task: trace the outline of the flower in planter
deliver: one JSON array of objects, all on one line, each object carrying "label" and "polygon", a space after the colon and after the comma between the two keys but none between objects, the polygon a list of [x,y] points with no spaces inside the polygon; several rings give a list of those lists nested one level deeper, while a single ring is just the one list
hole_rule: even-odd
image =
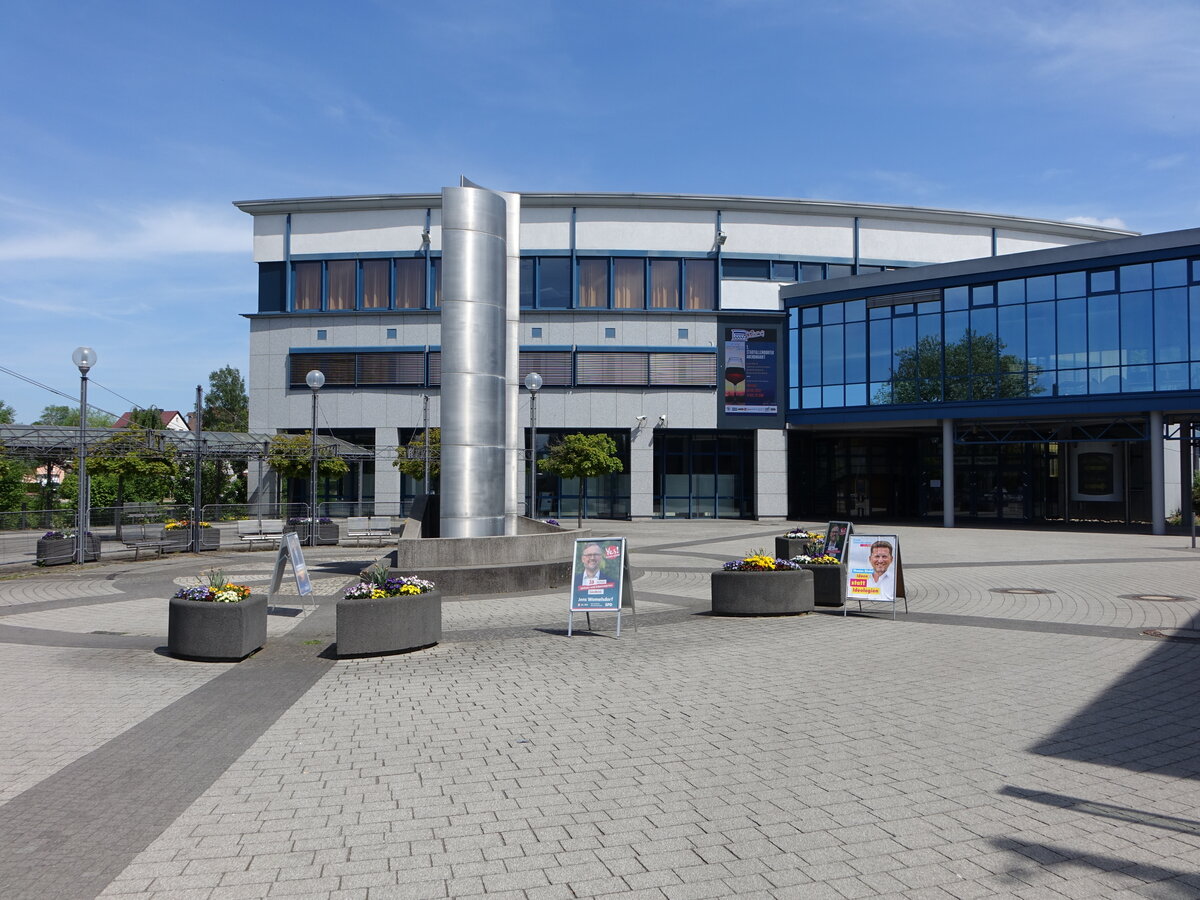
[{"label": "flower in planter", "polygon": [[[166,531],[185,529],[189,529],[192,523],[187,518],[180,520],[168,520],[164,525]],[[201,521],[197,524],[202,528],[212,528],[211,522]]]},{"label": "flower in planter", "polygon": [[812,541],[817,540],[824,542],[825,538],[824,534],[820,532],[814,532],[803,529],[793,529],[783,536],[789,539],[804,540],[808,540]]},{"label": "flower in planter", "polygon": [[725,563],[722,568],[723,571],[766,571],[795,570],[802,567],[790,560],[768,556],[764,550],[754,550],[743,558]]},{"label": "flower in planter", "polygon": [[841,561],[837,557],[830,555],[820,555],[816,556],[800,555],[792,557],[791,561],[803,565],[840,565]]},{"label": "flower in planter", "polygon": [[433,582],[412,576],[389,576],[386,566],[377,566],[369,571],[367,579],[346,589],[344,595],[345,599],[376,599],[428,593],[434,590],[435,586]]},{"label": "flower in planter", "polygon": [[558,527],[560,524],[558,521],[552,518],[545,519],[545,524],[554,526]]},{"label": "flower in planter", "polygon": [[[77,535],[77,531],[65,531],[54,530],[44,533],[41,540],[67,539],[75,539]],[[88,537],[92,537],[92,532],[86,532]]]},{"label": "flower in planter", "polygon": [[174,596],[175,599],[185,599],[199,601],[229,603],[235,603],[247,599],[252,592],[248,586],[234,584],[228,581],[222,572],[218,570],[214,570],[206,574],[207,583],[179,589]]}]

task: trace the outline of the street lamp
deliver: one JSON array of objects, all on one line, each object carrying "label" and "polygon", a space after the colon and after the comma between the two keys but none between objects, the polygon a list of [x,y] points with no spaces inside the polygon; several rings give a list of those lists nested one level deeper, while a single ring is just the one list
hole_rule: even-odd
[{"label": "street lamp", "polygon": [[537,392],[543,384],[543,379],[538,372],[529,372],[524,380],[525,387],[530,391],[530,444],[529,509],[528,514],[530,518],[535,518],[537,513],[536,502],[536,400]]},{"label": "street lamp", "polygon": [[312,391],[311,465],[309,541],[309,546],[316,546],[317,532],[317,499],[318,477],[317,434],[317,415],[318,393],[325,382],[325,375],[320,370],[312,370],[307,373],[305,381]]},{"label": "street lamp", "polygon": [[87,415],[87,394],[88,372],[97,362],[97,353],[91,347],[77,347],[72,354],[72,361],[78,368],[81,375],[80,404],[78,492],[78,512],[76,542],[76,561],[81,564],[85,562],[87,533],[90,529],[90,487],[87,477],[86,467],[87,451],[86,437]]}]

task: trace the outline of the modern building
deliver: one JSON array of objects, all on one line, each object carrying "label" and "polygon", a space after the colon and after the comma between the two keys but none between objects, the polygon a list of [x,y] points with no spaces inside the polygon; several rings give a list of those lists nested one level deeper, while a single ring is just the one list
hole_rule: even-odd
[{"label": "modern building", "polygon": [[788,437],[789,509],[850,519],[932,517],[951,525],[957,520],[1097,522],[1162,527],[1169,514],[1191,512],[1193,422],[1200,417],[1200,228],[783,287],[781,294],[788,313],[789,357]]},{"label": "modern building", "polygon": [[[809,518],[829,514],[887,517],[942,515],[926,455],[940,461],[941,419],[933,405],[958,403],[956,374],[935,402],[927,392],[908,398],[902,380],[924,385],[933,375],[901,378],[906,324],[901,313],[889,321],[888,376],[879,378],[873,354],[884,353],[878,309],[905,306],[871,301],[868,295],[942,265],[995,265],[1042,254],[1089,252],[1129,232],[1015,217],[915,208],[737,197],[536,193],[520,195],[520,378],[537,371],[544,382],[536,397],[538,454],[563,433],[600,431],[614,437],[626,471],[582,485],[585,515],[603,517]],[[236,206],[254,217],[254,257],[259,267],[259,303],[250,320],[250,430],[299,433],[309,429],[313,404],[305,373],[318,368],[326,378],[319,394],[319,431],[374,450],[374,459],[318,489],[324,510],[361,503],[383,513],[401,512],[421,488],[392,464],[424,425],[439,426],[441,253],[441,194],[242,201]],[[581,486],[538,474],[535,510],[542,516],[573,517]],[[259,499],[308,499],[306,479],[282,486],[263,476],[253,485]],[[957,293],[938,302],[938,340],[959,335]],[[1011,402],[968,381],[976,415],[989,402]],[[1031,362],[1021,372],[1045,392],[1045,364]],[[933,309],[913,300],[912,323],[926,327]],[[811,381],[814,346],[820,349],[820,382]],[[529,426],[529,394],[522,388],[520,418]],[[1026,518],[1049,517],[1053,510],[1033,504]],[[978,503],[959,514],[984,514]],[[1032,386],[1029,404],[1044,399]]]}]

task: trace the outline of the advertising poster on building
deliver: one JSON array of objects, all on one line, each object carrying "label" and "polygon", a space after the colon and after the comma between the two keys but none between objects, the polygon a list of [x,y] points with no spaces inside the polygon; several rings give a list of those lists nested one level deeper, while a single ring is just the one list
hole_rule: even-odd
[{"label": "advertising poster on building", "polygon": [[899,543],[897,535],[864,535],[854,534],[849,537],[847,544],[847,599],[893,602],[904,595]]},{"label": "advertising poster on building", "polygon": [[625,539],[617,537],[576,539],[572,576],[571,611],[613,610],[618,612],[621,607],[622,576],[625,558]]},{"label": "advertising poster on building", "polygon": [[724,347],[724,369],[723,373],[724,411],[727,415],[776,415],[779,411],[777,342],[778,330],[773,327],[727,327],[723,329]]}]

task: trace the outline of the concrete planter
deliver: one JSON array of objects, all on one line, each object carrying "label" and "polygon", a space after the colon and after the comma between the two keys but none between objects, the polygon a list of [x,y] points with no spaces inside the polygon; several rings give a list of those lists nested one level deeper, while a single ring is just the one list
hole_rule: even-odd
[{"label": "concrete planter", "polygon": [[[37,541],[36,550],[36,560],[39,565],[48,566],[66,564],[74,561],[76,554],[76,538],[42,538]],[[85,538],[85,561],[94,561],[100,558],[100,539],[92,534]]]},{"label": "concrete planter", "polygon": [[263,595],[253,596],[236,603],[224,603],[173,598],[169,601],[168,650],[173,656],[202,660],[241,660],[266,643],[267,611],[267,597]]},{"label": "concrete planter", "polygon": [[208,551],[220,549],[220,530],[214,527],[201,528],[199,532],[199,551]]},{"label": "concrete planter", "polygon": [[807,538],[776,537],[775,542],[775,555],[780,559],[790,559],[794,556],[819,556],[826,551],[824,541],[811,541]]},{"label": "concrete planter", "polygon": [[847,571],[844,565],[805,565],[804,569],[813,573],[814,601],[816,606],[829,607],[841,607],[845,601],[847,586]]},{"label": "concrete planter", "polygon": [[[340,529],[336,523],[317,523],[316,545],[338,545],[340,537]],[[309,546],[310,524],[306,523],[291,525],[285,525],[284,533],[295,532],[302,546]]]},{"label": "concrete planter", "polygon": [[436,590],[427,593],[375,599],[371,598],[345,599],[338,601],[336,609],[336,635],[337,653],[339,657],[401,652],[434,645],[440,641],[442,630],[442,595]]},{"label": "concrete planter", "polygon": [[812,612],[814,607],[813,573],[805,569],[757,572],[719,571],[711,574],[712,613],[716,615],[739,616],[769,616],[794,615]]}]

